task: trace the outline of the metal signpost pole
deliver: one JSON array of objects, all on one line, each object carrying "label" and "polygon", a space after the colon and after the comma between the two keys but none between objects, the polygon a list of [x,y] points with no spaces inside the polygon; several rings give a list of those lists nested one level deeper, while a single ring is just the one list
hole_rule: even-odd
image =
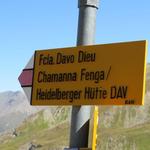
[{"label": "metal signpost pole", "polygon": [[[77,45],[92,45],[94,46],[87,46],[57,49],[37,50],[31,58],[23,70],[18,79],[31,105],[73,105],[72,110],[70,141],[70,150],[82,150],[89,150],[88,145],[89,128],[91,111],[91,105],[143,105],[144,103],[145,86],[146,64],[147,40],[111,44],[93,45],[95,35],[96,13],[99,0],[78,0],[79,14]],[[95,109],[93,141],[92,150],[94,150],[96,146],[96,135],[98,115]],[[98,73],[99,77],[96,79],[85,75],[86,71],[89,75],[91,69],[94,74]],[[71,78],[69,79],[61,76],[63,74],[67,75],[71,74]],[[102,81],[102,87],[98,87],[98,83]],[[78,75],[81,75],[81,80],[77,80]],[[91,90],[96,91],[92,94],[89,94]],[[135,56],[135,52],[137,59],[133,59]],[[74,58],[79,58],[74,62]],[[82,72],[84,76],[82,81]],[[57,78],[55,80],[55,74]],[[112,55],[114,59],[112,60]]]},{"label": "metal signpost pole", "polygon": [[[98,8],[98,4],[99,0],[78,0],[79,13],[78,30],[77,42],[77,46],[82,45],[92,45],[94,42],[95,32],[96,16],[96,12]],[[88,142],[89,128],[90,114],[91,106],[73,106],[72,111],[71,125],[70,142],[70,148],[74,148],[77,147],[79,148],[88,147]]]}]

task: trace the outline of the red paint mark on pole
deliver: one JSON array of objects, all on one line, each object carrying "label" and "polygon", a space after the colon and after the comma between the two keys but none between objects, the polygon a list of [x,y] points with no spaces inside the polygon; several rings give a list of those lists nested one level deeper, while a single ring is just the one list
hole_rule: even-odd
[{"label": "red paint mark on pole", "polygon": [[33,70],[31,69],[26,69],[28,70],[23,70],[23,71],[20,75],[18,79],[22,87],[25,87],[32,86]]}]

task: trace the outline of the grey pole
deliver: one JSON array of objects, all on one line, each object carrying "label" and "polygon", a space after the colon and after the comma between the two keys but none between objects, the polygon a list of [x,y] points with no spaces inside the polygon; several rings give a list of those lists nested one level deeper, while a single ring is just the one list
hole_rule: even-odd
[{"label": "grey pole", "polygon": [[[78,0],[79,14],[78,26],[77,45],[92,45],[94,42],[95,33],[96,21],[96,12],[98,8],[98,4],[99,0]],[[90,116],[91,106],[73,106],[72,109],[71,125],[70,142],[70,148],[81,148],[88,147],[88,143],[89,127]]]}]

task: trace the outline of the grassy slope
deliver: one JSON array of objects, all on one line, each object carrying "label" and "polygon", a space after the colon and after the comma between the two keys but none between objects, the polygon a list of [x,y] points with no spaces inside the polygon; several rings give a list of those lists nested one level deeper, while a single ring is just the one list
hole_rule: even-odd
[{"label": "grassy slope", "polygon": [[[43,120],[42,112],[40,112],[38,116],[34,121],[34,122],[30,121],[25,122],[21,127],[16,130],[21,134],[17,137],[13,138],[9,136],[4,138],[6,139],[0,143],[0,149],[5,150],[18,150],[18,149],[22,150],[27,149],[27,145],[32,141],[36,145],[40,144],[42,146],[37,149],[42,150],[57,150],[62,149],[66,146],[67,147],[69,140],[69,124],[66,122],[61,124],[52,129],[48,128],[48,123]],[[124,129],[126,128],[99,128],[98,133],[98,138],[97,149],[100,150],[110,150],[108,149],[115,150],[135,150],[149,150],[150,148],[150,124],[147,123],[136,127],[130,128]]]},{"label": "grassy slope", "polygon": [[150,148],[150,122],[149,124],[145,124],[135,127],[126,129],[122,128],[111,128],[105,129],[103,128],[99,129],[98,136],[98,149],[103,150],[111,149],[112,150],[135,150],[149,150]]},{"label": "grassy slope", "polygon": [[26,150],[30,142],[31,142],[36,145],[41,145],[41,147],[37,149],[44,150],[51,149],[51,150],[58,147],[58,148],[64,146],[62,145],[66,145],[66,143],[68,140],[68,136],[66,136],[68,131],[68,124],[66,123],[64,123],[53,128],[52,129],[48,128],[48,123],[43,120],[43,115],[41,111],[38,115],[38,117],[33,121],[35,122],[30,121],[25,122],[21,127],[17,129],[17,132],[20,133],[19,136],[15,137],[10,137],[12,136],[8,135],[4,138],[3,136],[4,141],[3,139],[0,144],[0,149],[3,150],[16,150],[21,149],[21,150],[25,149]]}]

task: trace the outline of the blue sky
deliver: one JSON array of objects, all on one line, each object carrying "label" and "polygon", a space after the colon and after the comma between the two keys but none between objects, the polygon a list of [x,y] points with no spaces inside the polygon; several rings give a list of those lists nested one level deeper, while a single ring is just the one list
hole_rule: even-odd
[{"label": "blue sky", "polygon": [[[68,47],[76,45],[77,25],[78,21],[78,15],[77,0],[61,0],[57,1],[47,0],[12,0],[14,1],[6,0],[1,0],[0,3],[0,70],[0,92],[8,90],[16,91],[21,89],[20,85],[17,79],[22,70],[36,49],[56,48],[61,47]],[[99,9],[97,13],[96,33],[96,37],[95,44],[110,43],[128,41],[133,41],[147,39],[150,43],[150,0],[100,0],[100,5]],[[147,62],[150,62],[150,53],[148,47],[148,53]]]}]

